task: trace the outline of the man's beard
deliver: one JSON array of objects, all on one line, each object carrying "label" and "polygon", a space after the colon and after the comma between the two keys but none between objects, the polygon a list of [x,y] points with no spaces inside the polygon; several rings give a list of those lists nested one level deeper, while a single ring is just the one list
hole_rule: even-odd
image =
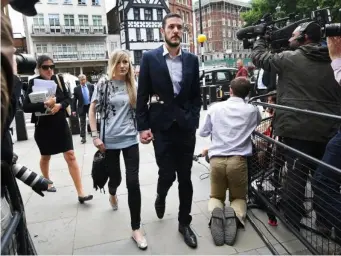
[{"label": "man's beard", "polygon": [[180,45],[181,41],[181,40],[180,38],[179,42],[174,43],[170,41],[167,37],[165,37],[165,41],[169,47],[170,46],[172,48],[178,47]]}]

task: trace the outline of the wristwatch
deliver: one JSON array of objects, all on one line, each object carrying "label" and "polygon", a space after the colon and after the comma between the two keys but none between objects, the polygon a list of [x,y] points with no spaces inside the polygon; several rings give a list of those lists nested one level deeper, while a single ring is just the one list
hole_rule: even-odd
[{"label": "wristwatch", "polygon": [[94,138],[98,138],[99,136],[98,135],[98,131],[91,131],[91,137]]}]

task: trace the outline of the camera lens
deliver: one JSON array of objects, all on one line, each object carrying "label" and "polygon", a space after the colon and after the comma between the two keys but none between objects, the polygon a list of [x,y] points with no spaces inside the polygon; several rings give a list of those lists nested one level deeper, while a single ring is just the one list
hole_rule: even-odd
[{"label": "camera lens", "polygon": [[341,25],[336,23],[337,24],[330,24],[326,25],[326,32],[325,30],[326,34],[326,37],[328,37],[341,36]]},{"label": "camera lens", "polygon": [[34,71],[36,67],[36,60],[34,56],[33,55],[25,54],[16,54],[17,70],[18,74],[25,75],[34,75],[35,72]]}]

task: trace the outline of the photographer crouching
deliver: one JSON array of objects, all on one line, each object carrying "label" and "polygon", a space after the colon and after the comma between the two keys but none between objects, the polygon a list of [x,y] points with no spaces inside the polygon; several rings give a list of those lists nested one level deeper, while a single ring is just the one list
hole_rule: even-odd
[{"label": "photographer crouching", "polygon": [[[272,53],[268,50],[265,38],[261,37],[255,42],[251,58],[256,67],[262,68],[266,71],[274,70],[278,74],[277,97],[277,104],[285,106],[331,114],[340,115],[341,103],[341,89],[335,80],[327,47],[323,47],[320,43],[321,39],[321,26],[314,22],[306,22],[301,24],[293,31],[292,36],[289,40],[289,45],[292,51],[285,51],[278,53]],[[315,117],[277,109],[273,124],[275,133],[285,144],[320,160],[321,160],[328,142],[335,134],[338,128],[337,122]],[[295,228],[299,229],[301,218],[305,215],[304,198],[309,170],[317,168],[300,158],[297,162],[296,156],[288,150],[285,154],[288,169],[287,178],[284,186],[281,205],[285,216]]]}]

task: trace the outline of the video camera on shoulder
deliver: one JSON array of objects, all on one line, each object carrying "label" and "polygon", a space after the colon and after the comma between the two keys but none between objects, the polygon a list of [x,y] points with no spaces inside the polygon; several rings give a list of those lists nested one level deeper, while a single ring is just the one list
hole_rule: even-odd
[{"label": "video camera on shoulder", "polygon": [[[268,14],[264,15],[260,20],[253,24],[253,26],[246,27],[239,30],[236,35],[239,40],[243,41],[244,49],[252,49],[255,41],[258,36],[262,36],[267,40],[272,51],[277,52],[285,50],[289,48],[289,43],[288,41],[292,35],[295,29],[301,24],[307,22],[315,21],[321,26],[322,38],[337,36],[341,36],[341,23],[338,23],[331,24],[331,16],[329,8],[325,8],[323,9],[317,9],[311,13],[311,18],[299,19],[298,15],[293,14],[289,14],[288,17],[282,18],[277,20],[273,20],[273,14]],[[339,21],[341,22],[341,8],[339,11]],[[286,26],[280,27],[284,22]]]}]

